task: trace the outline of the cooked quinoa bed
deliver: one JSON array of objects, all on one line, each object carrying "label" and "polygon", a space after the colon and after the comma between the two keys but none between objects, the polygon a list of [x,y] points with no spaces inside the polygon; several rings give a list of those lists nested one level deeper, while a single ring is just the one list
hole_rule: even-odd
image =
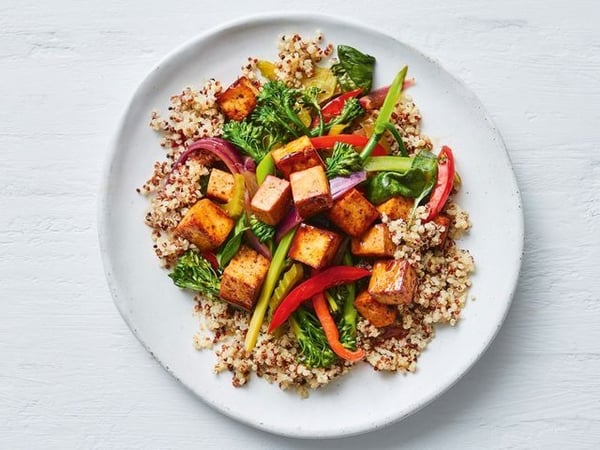
[{"label": "cooked quinoa bed", "polygon": [[[456,325],[466,301],[474,262],[469,252],[457,246],[457,241],[471,226],[468,215],[451,197],[442,210],[450,219],[447,241],[442,249],[439,245],[444,227],[433,221],[422,223],[427,214],[426,208],[420,205],[410,226],[403,219],[391,220],[383,213],[382,221],[390,230],[395,248],[394,258],[408,260],[417,273],[418,285],[412,303],[399,306],[399,324],[391,327],[377,328],[359,315],[357,345],[366,351],[365,361],[378,371],[412,372],[416,370],[418,357],[434,336],[436,324]],[[150,228],[155,253],[164,268],[171,269],[180,256],[195,245],[174,234],[174,229],[190,208],[201,198],[200,178],[208,173],[207,165],[214,162],[210,156],[195,154],[171,174],[171,167],[189,144],[199,138],[220,136],[224,119],[216,104],[216,98],[224,89],[218,80],[210,79],[199,87],[187,87],[171,97],[167,115],[152,112],[150,126],[161,135],[160,143],[166,152],[164,160],[155,162],[152,175],[137,191],[148,197],[149,207],[144,221]],[[305,397],[310,389],[322,386],[351,369],[352,364],[340,360],[328,369],[310,368],[298,362],[299,349],[292,333],[286,326],[279,335],[268,334],[265,322],[252,354],[245,353],[244,341],[251,314],[220,300],[207,299],[196,293],[194,300],[200,327],[192,342],[198,350],[213,349],[217,358],[214,372],[231,371],[233,385],[237,387],[246,384],[253,373],[285,389],[294,388]],[[297,86],[300,80],[313,74],[317,64],[332,54],[333,46],[323,44],[323,36],[319,34],[313,39],[304,39],[297,35],[280,37],[275,75],[289,86]],[[410,155],[422,149],[432,150],[431,140],[420,132],[421,114],[409,95],[405,94],[397,105],[391,119],[395,124]],[[253,80],[257,80],[256,58],[250,57],[241,74]],[[397,144],[390,138],[389,142],[392,152],[397,151]],[[369,113],[373,119],[379,114],[376,110]]]}]

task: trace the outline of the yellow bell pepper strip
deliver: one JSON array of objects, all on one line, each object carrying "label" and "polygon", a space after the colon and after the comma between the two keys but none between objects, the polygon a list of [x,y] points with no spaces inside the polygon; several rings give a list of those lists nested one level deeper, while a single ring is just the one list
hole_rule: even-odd
[{"label": "yellow bell pepper strip", "polygon": [[256,65],[262,76],[268,80],[276,80],[276,65],[270,61],[266,60],[259,60]]},{"label": "yellow bell pepper strip", "polygon": [[317,316],[323,327],[329,345],[335,354],[346,361],[353,362],[357,362],[361,360],[365,357],[365,350],[360,349],[353,351],[344,347],[339,338],[339,331],[335,322],[329,310],[324,294],[322,292],[313,296],[312,301],[313,307]]},{"label": "yellow bell pepper strip", "polygon": [[274,291],[269,303],[268,314],[267,320],[270,322],[274,312],[282,301],[289,293],[304,277],[304,272],[302,264],[298,263],[294,263],[284,274],[281,278]]},{"label": "yellow bell pepper strip", "polygon": [[232,191],[232,196],[230,200],[223,205],[223,209],[228,213],[230,217],[235,218],[239,218],[244,211],[245,195],[245,177],[241,174],[234,174],[234,183]]},{"label": "yellow bell pepper strip", "polygon": [[360,279],[370,275],[370,271],[362,268],[347,266],[333,266],[315,275],[302,283],[292,290],[281,303],[275,312],[272,320],[269,326],[269,332],[271,332],[284,323],[293,312],[305,301],[329,288]]},{"label": "yellow bell pepper strip", "polygon": [[260,295],[251,318],[244,344],[245,350],[248,352],[252,351],[255,346],[273,290],[280,277],[284,267],[284,262],[296,231],[296,227],[287,233],[280,241],[273,255],[267,274],[266,278],[261,290]]}]

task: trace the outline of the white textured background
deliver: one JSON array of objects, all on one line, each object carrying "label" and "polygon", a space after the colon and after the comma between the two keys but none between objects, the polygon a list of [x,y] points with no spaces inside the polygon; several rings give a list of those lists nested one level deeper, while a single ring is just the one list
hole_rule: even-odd
[{"label": "white textured background", "polygon": [[96,238],[96,201],[98,185],[109,142],[123,108],[142,77],[169,50],[214,24],[252,13],[282,9],[284,2],[272,0],[250,5],[240,2],[105,0],[101,2],[1,0],[0,13],[0,449],[224,448],[265,449],[320,447],[347,449],[404,448],[600,448],[600,61],[600,3],[593,1],[509,1],[484,3],[476,0],[399,2],[391,0],[377,2],[304,0],[296,8],[357,18],[422,50],[464,81],[479,96],[505,138],[523,196],[526,224],[525,259],[516,297],[505,324],[492,346],[466,377],[434,403],[404,421],[375,433],[328,442],[289,440],[244,427],[215,412],[190,395],[144,351],[118,315],[106,287]]}]

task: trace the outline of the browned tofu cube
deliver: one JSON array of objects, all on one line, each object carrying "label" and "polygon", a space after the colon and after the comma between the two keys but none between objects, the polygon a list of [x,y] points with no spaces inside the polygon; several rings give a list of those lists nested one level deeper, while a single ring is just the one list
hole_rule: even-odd
[{"label": "browned tofu cube", "polygon": [[256,105],[258,90],[246,77],[241,77],[218,96],[216,101],[222,113],[232,120],[241,121],[250,114]]},{"label": "browned tofu cube", "polygon": [[405,260],[382,260],[376,262],[373,267],[372,276],[369,283],[368,291],[375,299],[381,303],[398,305],[399,304],[407,304],[412,301],[417,284],[417,276],[415,271],[409,263]]},{"label": "browned tofu cube", "polygon": [[392,198],[377,206],[378,211],[382,214],[386,214],[389,219],[392,220],[402,219],[407,220],[414,205],[414,199],[404,197],[400,196],[392,197]]},{"label": "browned tofu cube", "polygon": [[373,325],[379,328],[389,326],[395,322],[398,312],[397,307],[383,304],[375,300],[367,291],[364,291],[355,298],[354,305],[359,313]]},{"label": "browned tofu cube", "polygon": [[324,166],[323,162],[315,148],[307,136],[303,136],[271,152],[275,164],[285,177],[288,179],[291,173],[303,170],[319,165]]},{"label": "browned tofu cube", "polygon": [[374,221],[379,217],[379,212],[357,189],[351,189],[341,198],[335,201],[327,214],[330,220],[347,234],[353,237],[359,237],[363,235]]},{"label": "browned tofu cube", "polygon": [[450,226],[451,221],[450,217],[444,214],[440,214],[434,218],[433,222],[440,226],[444,227],[444,231],[442,231],[441,236],[441,240],[440,247],[444,247],[448,234]]},{"label": "browned tofu cube", "polygon": [[245,246],[241,246],[239,250],[224,270],[221,281],[220,294],[221,298],[235,305],[247,310],[251,310],[253,308],[268,271],[269,265],[269,260],[257,252]]},{"label": "browned tofu cube", "polygon": [[288,255],[292,259],[305,264],[315,269],[320,269],[329,265],[333,259],[342,241],[342,237],[336,233],[305,224],[301,224],[296,233],[292,242]]},{"label": "browned tofu cube", "polygon": [[324,170],[322,166],[316,166],[290,174],[290,181],[293,199],[296,207],[299,213],[305,219],[330,208],[333,202],[328,181]]},{"label": "browned tofu cube", "polygon": [[206,251],[215,249],[224,242],[234,226],[235,222],[217,205],[208,199],[203,198],[194,205],[182,219],[175,229],[176,234],[188,240],[197,246],[200,251]]},{"label": "browned tofu cube", "polygon": [[223,203],[228,202],[231,198],[234,185],[234,176],[230,173],[214,168],[211,171],[208,182],[206,196]]},{"label": "browned tofu cube", "polygon": [[356,256],[368,258],[382,258],[393,257],[395,250],[395,246],[392,240],[390,232],[386,224],[376,224],[363,235],[359,238],[352,238],[351,243],[351,252]]},{"label": "browned tofu cube", "polygon": [[286,180],[281,179],[271,175],[268,175],[258,189],[251,202],[251,209],[259,220],[270,225],[276,225],[284,217],[287,212],[291,202],[291,192],[290,183]]}]

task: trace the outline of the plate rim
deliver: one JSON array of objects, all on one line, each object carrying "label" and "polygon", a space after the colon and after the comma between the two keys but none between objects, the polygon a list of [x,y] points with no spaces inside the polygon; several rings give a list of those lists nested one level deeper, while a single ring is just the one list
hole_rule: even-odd
[{"label": "plate rim", "polygon": [[[220,413],[246,425],[277,435],[297,438],[314,439],[347,437],[374,431],[399,422],[430,404],[451,388],[469,372],[494,341],[505,321],[515,296],[522,267],[525,225],[522,198],[513,166],[505,141],[481,100],[467,85],[463,80],[448,70],[436,59],[394,36],[351,18],[299,10],[287,11],[282,10],[241,16],[212,27],[184,41],[169,51],[156,63],[150,69],[137,84],[122,110],[109,143],[108,151],[105,156],[98,192],[97,213],[97,232],[100,254],[107,284],[114,304],[122,318],[138,341],[160,366],[198,399]],[[445,73],[471,98],[501,146],[510,172],[510,183],[514,189],[514,201],[519,216],[517,233],[518,239],[518,262],[509,274],[511,289],[501,317],[485,345],[463,364],[459,376],[435,391],[431,392],[417,405],[411,410],[395,417],[351,429],[340,429],[318,434],[306,433],[303,429],[293,430],[283,430],[270,427],[259,421],[254,421],[225,407],[212,399],[202,396],[190,385],[181,380],[173,370],[160,359],[140,336],[131,315],[119,300],[121,293],[112,277],[112,263],[108,249],[109,224],[108,215],[109,182],[118,148],[118,142],[125,128],[125,120],[130,113],[143,88],[157,71],[179,54],[202,42],[213,35],[250,24],[270,23],[277,20],[292,20],[305,22],[320,21],[355,28],[381,37],[395,40]]]}]

